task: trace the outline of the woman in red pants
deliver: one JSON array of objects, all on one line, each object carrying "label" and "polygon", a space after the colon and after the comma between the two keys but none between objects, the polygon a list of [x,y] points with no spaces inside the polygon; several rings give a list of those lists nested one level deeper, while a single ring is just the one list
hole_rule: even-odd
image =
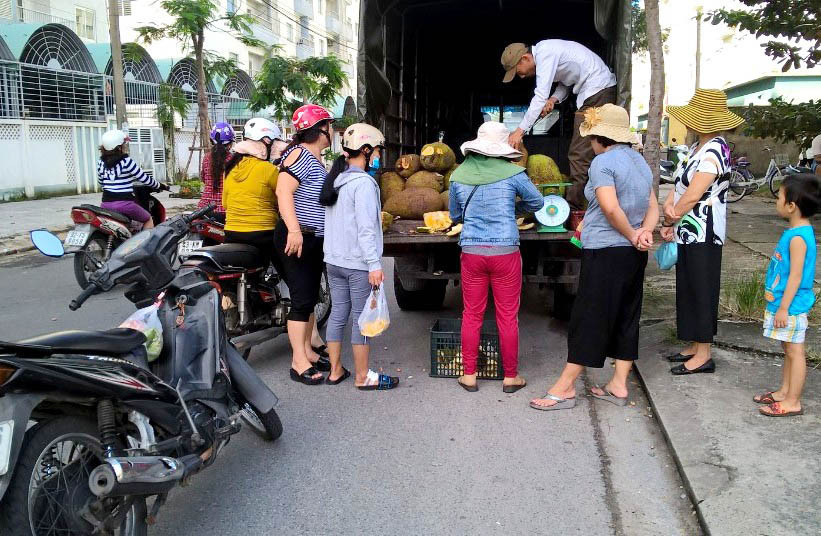
[{"label": "woman in red pants", "polygon": [[543,197],[533,185],[522,168],[510,162],[521,157],[521,153],[506,143],[510,131],[500,122],[486,122],[478,129],[478,138],[463,144],[461,149],[467,158],[452,175],[450,185],[450,214],[453,221],[461,221],[463,225],[459,243],[462,249],[461,262],[461,282],[464,306],[462,325],[462,356],[465,374],[457,380],[464,389],[473,392],[478,390],[476,371],[481,327],[487,303],[489,288],[493,291],[504,373],[503,392],[512,393],[527,385],[525,379],[518,375],[518,318],[522,281],[522,262],[519,250],[519,232],[516,222],[516,213],[535,212],[543,207]]}]

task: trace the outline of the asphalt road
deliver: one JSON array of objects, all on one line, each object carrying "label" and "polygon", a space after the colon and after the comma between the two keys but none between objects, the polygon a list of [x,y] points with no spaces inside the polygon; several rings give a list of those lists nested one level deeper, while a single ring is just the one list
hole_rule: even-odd
[{"label": "asphalt road", "polygon": [[[665,443],[641,391],[634,381],[630,407],[620,408],[584,397],[572,411],[538,412],[527,407],[528,399],[543,394],[548,381],[560,372],[566,354],[565,325],[545,317],[537,291],[526,291],[521,316],[521,371],[530,385],[512,396],[501,392],[501,382],[481,381],[479,393],[466,393],[453,380],[429,378],[429,330],[434,318],[460,316],[459,289],[450,289],[444,310],[431,313],[400,312],[391,298],[392,326],[387,334],[375,340],[372,367],[401,377],[401,388],[391,392],[359,392],[350,380],[338,386],[303,386],[288,379],[289,355],[285,336],[255,348],[249,361],[279,396],[284,436],[271,445],[246,429],[229,444],[215,465],[172,494],[151,535],[388,534],[474,535],[559,534],[693,535],[700,532]],[[115,326],[134,309],[117,291],[90,299],[80,311],[70,313],[66,304],[80,291],[73,278],[71,259],[48,259],[31,255],[0,260],[0,339],[15,340],[62,328],[97,329]],[[590,372],[587,383],[606,379],[610,367]],[[352,367],[349,347],[344,354],[345,366]]]}]

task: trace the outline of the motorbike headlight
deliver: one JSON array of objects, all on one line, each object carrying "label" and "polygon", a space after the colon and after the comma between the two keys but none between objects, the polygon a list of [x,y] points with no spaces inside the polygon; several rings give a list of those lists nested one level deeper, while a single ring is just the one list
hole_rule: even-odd
[{"label": "motorbike headlight", "polygon": [[8,381],[17,369],[16,368],[6,364],[0,364],[0,387],[7,381]]}]

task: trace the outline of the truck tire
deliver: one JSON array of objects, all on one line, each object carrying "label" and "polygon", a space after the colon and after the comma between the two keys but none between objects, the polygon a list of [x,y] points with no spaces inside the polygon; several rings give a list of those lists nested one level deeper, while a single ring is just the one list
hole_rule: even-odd
[{"label": "truck tire", "polygon": [[448,280],[428,280],[416,281],[414,286],[420,288],[412,290],[405,290],[395,269],[394,272],[394,292],[397,303],[400,309],[408,311],[431,310],[440,309],[444,301]]}]

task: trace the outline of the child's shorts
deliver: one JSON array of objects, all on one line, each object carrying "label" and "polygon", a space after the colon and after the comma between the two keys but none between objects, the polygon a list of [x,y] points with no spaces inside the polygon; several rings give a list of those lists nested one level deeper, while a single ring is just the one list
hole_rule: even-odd
[{"label": "child's shorts", "polygon": [[775,328],[774,325],[775,314],[765,309],[763,328],[763,336],[784,342],[797,343],[803,343],[805,339],[805,335],[808,325],[808,317],[807,313],[788,316],[787,326],[783,328]]}]

